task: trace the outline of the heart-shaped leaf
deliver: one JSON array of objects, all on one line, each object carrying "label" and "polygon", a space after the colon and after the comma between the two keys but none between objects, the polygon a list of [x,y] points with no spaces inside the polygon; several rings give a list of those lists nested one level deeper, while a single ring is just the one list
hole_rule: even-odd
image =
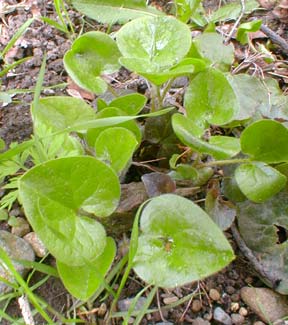
[{"label": "heart-shaped leaf", "polygon": [[[187,25],[172,17],[167,16],[153,18],[149,17],[141,18],[132,21],[123,26],[117,34],[117,44],[124,58],[122,58],[120,62],[126,65],[129,61],[129,69],[138,72],[145,72],[149,74],[155,74],[163,72],[180,62],[188,52],[191,44],[191,38],[190,31]],[[182,38],[178,38],[180,34]]]},{"label": "heart-shaped leaf", "polygon": [[137,18],[145,16],[152,16],[165,15],[161,12],[152,7],[146,5],[146,0],[81,0],[72,0],[72,4],[77,10],[91,18],[96,20],[102,23],[106,23],[110,25],[117,23],[124,23]]},{"label": "heart-shaped leaf", "polygon": [[125,168],[131,159],[134,151],[138,144],[134,134],[127,129],[119,127],[113,127],[105,130],[100,133],[95,143],[95,149],[96,157],[100,160],[111,166],[115,171],[118,174]]},{"label": "heart-shaped leaf", "polygon": [[213,65],[226,71],[230,67],[234,60],[234,48],[232,44],[226,45],[222,44],[224,40],[222,36],[216,33],[210,33],[206,32],[196,37],[193,41],[193,45],[191,50],[191,54],[194,58],[199,56],[204,59],[208,59]]},{"label": "heart-shaped leaf", "polygon": [[67,265],[57,260],[57,268],[62,281],[66,288],[72,295],[78,299],[85,301],[91,297],[95,292],[99,286],[103,283],[105,275],[109,269],[112,263],[116,253],[116,246],[114,240],[108,236],[106,243],[106,245],[102,254],[92,261],[88,261],[84,266],[77,266]]},{"label": "heart-shaped leaf", "polygon": [[[237,215],[239,230],[243,239],[247,245],[254,253],[262,265],[264,272],[269,275],[270,279],[274,279],[274,284],[273,289],[283,294],[288,295],[288,244],[287,240],[288,220],[287,208],[288,204],[288,192],[284,190],[262,204],[254,203],[248,200],[237,205],[238,211]],[[266,283],[271,286],[271,283]]]},{"label": "heart-shaped leaf", "polygon": [[285,186],[286,182],[286,177],[275,169],[263,163],[259,162],[253,163],[246,163],[241,165],[236,168],[235,173],[235,178],[242,192],[253,202],[260,203],[265,201],[279,192]]},{"label": "heart-shaped leaf", "polygon": [[48,249],[55,257],[65,264],[70,265],[82,265],[89,261],[94,259],[101,254],[106,244],[105,230],[101,224],[92,219],[80,215],[92,214],[102,217],[110,215],[117,207],[120,196],[120,186],[118,178],[113,170],[103,163],[91,157],[71,157],[48,161],[29,170],[19,181],[19,193],[25,212],[30,224]]},{"label": "heart-shaped leaf", "polygon": [[[101,111],[97,113],[96,118],[100,120],[104,118],[115,117],[120,116],[118,117],[124,116],[127,114],[121,110],[121,109],[113,107],[108,107],[101,110]],[[135,135],[137,142],[140,142],[141,140],[142,135],[140,130],[137,124],[134,120],[129,120],[118,124],[117,127],[121,127],[126,129],[130,131]],[[112,127],[110,126],[102,126],[104,127],[99,127],[94,129],[92,128],[87,131],[87,141],[89,145],[93,147],[95,146],[95,142],[98,137],[102,131],[106,129]]]},{"label": "heart-shaped leaf", "polygon": [[242,152],[248,155],[254,160],[262,161],[268,163],[273,163],[288,162],[288,131],[286,127],[279,122],[272,120],[260,120],[250,125],[242,132],[240,140]]},{"label": "heart-shaped leaf", "polygon": [[138,239],[138,248],[133,261],[134,269],[138,276],[148,283],[162,287],[169,288],[183,285],[190,282],[199,280],[218,271],[231,262],[234,258],[233,250],[222,232],[204,211],[190,200],[171,194],[166,194],[161,196],[154,198],[146,205],[142,213],[140,223],[141,234]]},{"label": "heart-shaped leaf", "polygon": [[120,53],[116,44],[111,37],[104,33],[92,31],[84,34],[74,41],[70,50],[64,55],[64,65],[69,75],[77,85],[87,90],[97,94],[101,94],[105,92],[107,88],[107,84],[101,77],[102,74],[116,72],[120,67],[118,60],[120,56]]},{"label": "heart-shaped leaf", "polygon": [[211,124],[220,125],[224,125],[232,121],[238,112],[239,107],[236,96],[231,86],[222,72],[211,68],[203,72],[200,72],[191,82],[186,91],[184,99],[184,105],[186,109],[188,117],[199,127],[201,135],[203,134],[205,129]]},{"label": "heart-shaped leaf", "polygon": [[248,43],[248,37],[247,33],[250,32],[255,32],[259,30],[262,24],[262,20],[254,20],[244,23],[242,23],[238,28],[236,39],[243,45]]},{"label": "heart-shaped leaf", "polygon": [[231,157],[237,154],[240,150],[240,146],[239,139],[230,137],[220,136],[211,137],[211,143],[204,141],[194,134],[194,129],[198,130],[193,121],[184,116],[180,114],[174,114],[172,118],[172,125],[175,133],[182,143],[190,147],[197,152],[209,154],[218,159],[226,159]]}]

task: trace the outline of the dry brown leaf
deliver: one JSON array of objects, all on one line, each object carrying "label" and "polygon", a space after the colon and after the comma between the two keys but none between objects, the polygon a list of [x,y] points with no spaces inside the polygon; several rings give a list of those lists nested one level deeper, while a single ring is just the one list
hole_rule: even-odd
[{"label": "dry brown leaf", "polygon": [[95,98],[95,94],[92,93],[83,89],[76,84],[68,77],[67,81],[68,83],[68,85],[66,89],[67,92],[70,96],[82,99],[90,100],[94,100]]}]

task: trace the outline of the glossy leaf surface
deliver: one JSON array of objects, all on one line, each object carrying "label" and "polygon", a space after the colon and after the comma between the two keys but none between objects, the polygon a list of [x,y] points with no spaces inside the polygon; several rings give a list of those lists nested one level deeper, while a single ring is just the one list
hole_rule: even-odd
[{"label": "glossy leaf surface", "polygon": [[[138,72],[144,72],[151,74],[161,73],[180,62],[188,52],[191,44],[191,38],[188,26],[174,18],[166,16],[166,17],[149,18],[147,17],[134,20],[126,24],[117,34],[117,44],[124,58],[121,59],[121,63],[125,65],[129,62],[128,69]],[[181,38],[177,36],[181,34]]]},{"label": "glossy leaf surface", "polygon": [[150,6],[147,6],[145,0],[80,0],[72,0],[72,4],[77,10],[91,18],[97,20],[98,22],[111,24],[120,23],[124,23],[137,18],[145,16],[154,16],[163,15],[163,13]]},{"label": "glossy leaf surface", "polygon": [[232,261],[234,257],[233,252],[227,240],[221,231],[213,222],[207,214],[199,207],[189,200],[172,194],[165,194],[151,200],[145,207],[142,213],[140,223],[141,234],[138,239],[138,249],[134,261],[134,270],[140,278],[149,283],[162,287],[169,288],[183,285],[190,282],[198,280],[220,270]]},{"label": "glossy leaf surface", "polygon": [[144,107],[147,101],[147,99],[145,96],[138,93],[134,93],[119,97],[113,100],[109,103],[109,107],[115,107],[120,109],[128,115],[137,115]]},{"label": "glossy leaf surface", "polygon": [[265,201],[279,192],[285,186],[286,182],[286,177],[275,169],[263,163],[256,162],[254,163],[248,163],[242,164],[236,168],[235,174],[235,178],[238,184],[241,191],[253,202],[260,203]]},{"label": "glossy leaf surface", "polygon": [[230,137],[220,136],[211,137],[210,143],[198,138],[198,136],[194,135],[195,126],[194,122],[189,119],[181,114],[174,114],[172,118],[172,125],[175,133],[180,140],[186,145],[187,145],[197,152],[209,154],[218,159],[226,159],[235,155],[240,151],[239,139]]},{"label": "glossy leaf surface", "polygon": [[101,254],[105,246],[106,239],[104,227],[94,220],[80,215],[91,214],[101,217],[109,216],[117,206],[120,196],[120,187],[118,179],[114,171],[103,163],[94,158],[81,156],[57,159],[46,162],[31,169],[20,179],[19,190],[21,201],[30,224],[48,249],[55,257],[65,264],[72,265],[83,265],[88,260],[92,260]]},{"label": "glossy leaf surface", "polygon": [[95,292],[99,286],[103,282],[105,275],[109,269],[112,263],[116,253],[116,246],[114,240],[108,236],[106,243],[106,245],[102,254],[92,261],[88,261],[84,266],[74,266],[68,265],[61,263],[58,259],[57,264],[57,269],[62,280],[66,288],[72,295],[78,299],[85,300],[89,299]]},{"label": "glossy leaf surface", "polygon": [[260,120],[250,125],[242,132],[240,140],[241,140],[241,146],[242,152],[250,156],[254,160],[262,161],[268,163],[273,163],[288,162],[288,131],[286,127],[279,122],[272,120]]},{"label": "glossy leaf surface", "polygon": [[95,149],[96,157],[100,160],[111,166],[115,171],[118,174],[125,168],[131,159],[134,151],[138,144],[134,134],[127,129],[119,127],[113,127],[105,130],[100,133],[95,143]]},{"label": "glossy leaf surface", "polygon": [[84,34],[74,41],[70,50],[64,55],[64,65],[69,75],[77,85],[87,90],[97,94],[101,94],[105,92],[107,88],[106,82],[101,77],[101,75],[116,72],[120,67],[118,61],[120,54],[116,44],[112,38],[105,33],[92,31]]},{"label": "glossy leaf surface", "polygon": [[191,82],[186,91],[184,99],[184,105],[187,111],[187,115],[202,131],[199,135],[203,134],[205,129],[211,124],[220,125],[224,125],[233,120],[238,111],[238,104],[236,96],[232,88],[226,78],[224,74],[217,70],[211,68],[204,72],[200,72]]}]

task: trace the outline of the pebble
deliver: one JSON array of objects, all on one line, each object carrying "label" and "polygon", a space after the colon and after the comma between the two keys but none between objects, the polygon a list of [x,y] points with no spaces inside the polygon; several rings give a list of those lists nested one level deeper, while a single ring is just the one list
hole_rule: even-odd
[{"label": "pebble", "polygon": [[177,302],[179,299],[177,296],[171,295],[173,296],[165,297],[163,300],[164,304],[167,305]]},{"label": "pebble", "polygon": [[14,226],[12,226],[11,231],[12,234],[18,236],[18,237],[22,237],[29,233],[30,231],[30,226],[28,222],[23,218],[19,217],[17,217],[16,220],[16,225]]},{"label": "pebble", "polygon": [[220,307],[216,307],[213,313],[213,318],[221,324],[228,325],[232,325],[232,321],[230,316]]},{"label": "pebble", "polygon": [[[124,312],[128,311],[131,304],[133,300],[133,298],[127,298],[118,301],[118,307],[119,311]],[[141,310],[146,302],[147,299],[144,297],[140,297],[137,302],[135,306],[134,310]]]},{"label": "pebble", "polygon": [[104,303],[102,303],[99,308],[98,310],[98,314],[101,318],[102,317],[106,314],[107,310],[107,305]]},{"label": "pebble", "polygon": [[284,317],[288,315],[288,302],[287,297],[281,295],[268,288],[259,288],[243,287],[241,290],[241,298],[262,321],[267,322],[273,322]]},{"label": "pebble", "polygon": [[254,325],[267,325],[261,321],[257,321],[252,324]]},{"label": "pebble", "polygon": [[198,317],[192,321],[192,325],[209,325],[212,324],[208,321],[203,319],[203,318]]},{"label": "pebble", "polygon": [[239,314],[243,316],[244,317],[246,317],[248,314],[248,312],[246,308],[242,307],[240,307],[239,312]]},{"label": "pebble", "polygon": [[238,311],[240,307],[239,303],[235,302],[232,302],[231,305],[230,310],[235,313],[236,312]]},{"label": "pebble", "polygon": [[36,255],[37,256],[42,258],[43,257],[48,253],[48,251],[44,245],[35,232],[30,232],[23,237],[23,239],[31,245]]},{"label": "pebble", "polygon": [[[21,238],[14,235],[9,232],[1,230],[0,233],[0,247],[5,250],[9,257],[15,259],[21,259],[31,261],[35,261],[35,255],[33,250],[31,246]],[[7,269],[2,267],[0,263],[0,277],[2,277],[8,281],[14,283],[15,281],[10,273]],[[23,277],[27,274],[27,268],[16,262],[12,262],[17,272]],[[0,283],[0,296],[5,293],[9,292],[13,289],[1,282]]]},{"label": "pebble", "polygon": [[230,286],[227,286],[225,291],[229,294],[231,295],[235,293],[235,291],[236,291],[234,287]]},{"label": "pebble", "polygon": [[196,299],[192,301],[192,305],[191,308],[194,313],[195,313],[199,312],[202,308],[202,302],[200,300]]},{"label": "pebble", "polygon": [[273,321],[273,325],[287,325],[288,323],[287,319],[286,321],[282,319],[280,319],[278,320],[274,322]]},{"label": "pebble", "polygon": [[238,325],[243,324],[245,320],[245,318],[241,315],[236,313],[232,313],[231,315],[232,323]]},{"label": "pebble", "polygon": [[216,301],[220,300],[221,297],[219,292],[215,289],[211,288],[213,289],[210,289],[209,293],[209,297],[214,301]]},{"label": "pebble", "polygon": [[240,300],[240,294],[239,293],[235,293],[231,295],[231,300],[234,302],[239,302]]}]

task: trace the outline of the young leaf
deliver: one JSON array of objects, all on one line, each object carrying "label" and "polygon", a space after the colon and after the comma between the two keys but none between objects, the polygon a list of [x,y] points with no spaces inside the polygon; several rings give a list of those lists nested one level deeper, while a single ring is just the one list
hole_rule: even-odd
[{"label": "young leaf", "polygon": [[201,136],[209,124],[224,125],[233,120],[239,109],[236,96],[232,88],[226,78],[225,75],[218,70],[212,68],[199,73],[192,81],[186,91],[184,99],[184,103],[188,116],[202,131]]},{"label": "young leaf", "polygon": [[105,130],[100,133],[96,140],[95,145],[95,149],[96,157],[100,160],[111,166],[115,171],[118,175],[126,167],[129,162],[138,143],[133,133],[127,129],[120,127],[113,127]]},{"label": "young leaf", "polygon": [[142,110],[145,105],[147,101],[147,99],[145,96],[138,93],[133,93],[123,96],[119,97],[111,101],[108,106],[111,107],[116,107],[120,109],[128,115],[136,115]]},{"label": "young leaf", "polygon": [[254,160],[262,161],[268,163],[273,163],[288,162],[288,131],[286,127],[279,122],[272,120],[260,120],[249,125],[242,133],[240,139],[242,152],[250,156]]},{"label": "young leaf", "polygon": [[[121,109],[113,107],[107,107],[97,113],[96,117],[101,123],[101,119],[105,118],[114,117],[119,117],[124,116],[127,114],[121,110]],[[137,124],[134,120],[128,120],[126,121],[118,124],[117,127],[121,127],[126,129],[132,132],[135,136],[137,141],[140,142],[142,137],[141,132]],[[95,146],[95,142],[102,131],[106,129],[112,127],[110,126],[102,126],[104,127],[92,128],[87,131],[87,141],[89,145],[94,147]]]},{"label": "young leaf", "polygon": [[103,283],[105,275],[109,269],[112,263],[116,253],[116,246],[113,238],[107,237],[106,245],[102,254],[92,261],[88,261],[84,266],[79,266],[67,265],[57,260],[57,268],[62,281],[68,291],[75,297],[84,301],[88,300],[95,292],[101,283]]},{"label": "young leaf", "polygon": [[77,10],[91,18],[97,20],[98,22],[110,24],[120,23],[125,23],[133,19],[145,16],[153,16],[164,15],[163,13],[150,6],[146,6],[146,0],[82,0],[72,0],[72,3],[76,10]]},{"label": "young leaf", "polygon": [[166,194],[161,196],[154,198],[146,205],[141,215],[140,228],[142,232],[138,239],[138,247],[136,255],[133,260],[133,267],[138,276],[148,283],[158,286],[168,288],[184,285],[186,283],[199,280],[218,271],[227,265],[234,257],[233,251],[224,235],[205,212],[199,207],[189,200],[172,194]]},{"label": "young leaf", "polygon": [[223,44],[223,37],[216,33],[210,33],[206,32],[196,37],[193,41],[192,49],[191,50],[190,55],[198,57],[199,56],[204,59],[208,59],[213,65],[224,70],[230,69],[230,67],[234,60],[234,48],[232,44],[226,45]]},{"label": "young leaf", "polygon": [[[120,196],[120,187],[118,179],[114,171],[103,163],[91,157],[75,157],[63,158],[46,162],[31,169],[20,178],[19,186],[20,199],[29,222],[44,244],[54,256],[65,264],[72,265],[83,265],[89,260],[93,260],[102,253],[106,242],[105,231],[102,225],[94,220],[80,215],[93,214],[100,217],[110,216],[118,204]],[[79,242],[81,237],[81,245]]]},{"label": "young leaf", "polygon": [[197,152],[209,154],[218,159],[226,159],[236,155],[240,150],[239,139],[230,137],[220,136],[211,137],[211,144],[201,139],[196,135],[194,134],[194,130],[197,129],[193,121],[184,116],[180,114],[174,114],[172,118],[172,125],[175,133],[182,143],[190,147]]},{"label": "young leaf", "polygon": [[247,197],[250,200],[257,203],[260,203],[265,201],[279,192],[285,186],[287,179],[286,177],[275,169],[263,163],[256,162],[254,163],[246,163],[241,165],[236,168],[235,173],[235,178],[238,184],[240,189]]},{"label": "young leaf", "polygon": [[118,61],[120,54],[116,44],[110,36],[101,32],[92,31],[84,34],[74,41],[70,50],[64,55],[64,66],[73,81],[81,87],[97,94],[101,94],[105,92],[107,88],[107,84],[101,77],[102,74],[115,72],[120,68]]},{"label": "young leaf", "polygon": [[181,180],[191,180],[196,181],[198,178],[198,173],[197,169],[187,164],[178,164],[175,168],[175,170],[171,171],[169,174],[172,179]]},{"label": "young leaf", "polygon": [[243,23],[238,27],[237,36],[236,34],[236,39],[243,45],[248,43],[248,37],[247,33],[250,32],[255,32],[259,30],[262,24],[262,20],[255,20],[249,22]]},{"label": "young leaf", "polygon": [[[153,18],[149,17],[141,18],[132,21],[123,26],[117,34],[117,44],[124,58],[121,59],[121,63],[126,65],[129,61],[129,69],[138,72],[146,72],[150,74],[160,73],[179,63],[181,59],[183,59],[189,50],[191,43],[191,38],[190,31],[187,25],[172,17],[165,16]],[[177,37],[181,34],[181,38]]]},{"label": "young leaf", "polygon": [[198,7],[200,5],[201,1],[199,0],[176,0],[175,2],[176,6],[176,10],[177,18],[182,21],[186,23],[190,18]]}]

